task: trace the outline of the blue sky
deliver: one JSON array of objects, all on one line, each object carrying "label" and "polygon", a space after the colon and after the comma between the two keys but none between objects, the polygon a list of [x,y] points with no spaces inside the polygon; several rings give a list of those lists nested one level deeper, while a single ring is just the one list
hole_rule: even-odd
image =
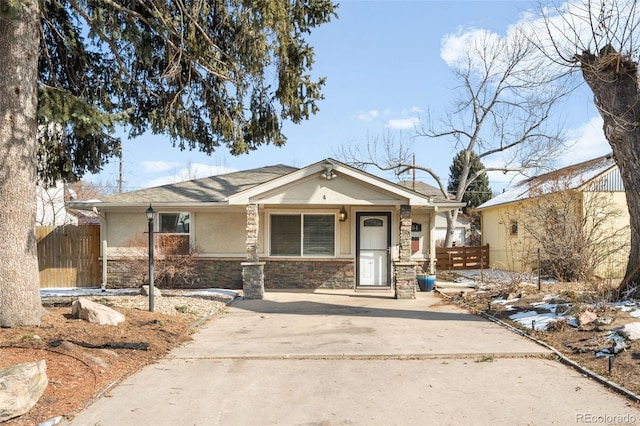
[{"label": "blue sky", "polygon": [[[315,30],[309,39],[317,54],[312,74],[328,77],[319,113],[299,125],[285,123],[284,130],[289,142],[282,148],[265,146],[247,155],[235,157],[221,149],[211,157],[196,151],[178,151],[165,136],[146,135],[133,140],[124,140],[124,189],[129,190],[215,174],[282,163],[302,167],[329,157],[336,157],[338,146],[351,143],[366,144],[369,137],[389,131],[403,131],[409,139],[417,121],[425,118],[427,110],[435,119],[445,113],[452,102],[454,81],[451,71],[442,57],[443,37],[455,36],[475,28],[487,29],[503,36],[510,25],[516,23],[527,9],[534,7],[531,1],[482,1],[470,0],[426,1],[345,1],[341,2],[338,12],[339,18]],[[586,160],[610,151],[602,133],[602,126],[588,89],[584,85],[571,95],[561,119],[569,137],[580,142],[557,162],[559,166]],[[444,140],[429,140],[425,138],[412,138],[417,163],[435,169],[446,183],[455,148]],[[115,158],[99,175],[87,177],[90,181],[115,182],[118,176],[118,163]],[[495,193],[508,184],[508,180],[503,174],[492,174],[489,179]],[[373,173],[393,180],[393,174],[368,169]],[[433,185],[433,180],[421,173],[418,178]]]}]

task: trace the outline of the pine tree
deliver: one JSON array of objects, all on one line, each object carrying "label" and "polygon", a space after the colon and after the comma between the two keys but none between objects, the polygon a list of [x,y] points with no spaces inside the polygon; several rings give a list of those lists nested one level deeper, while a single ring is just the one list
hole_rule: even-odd
[{"label": "pine tree", "polygon": [[[466,186],[461,201],[466,202],[468,207],[476,207],[492,198],[492,193],[487,174],[483,172],[478,175]],[[465,167],[465,150],[458,152],[449,169],[449,177],[447,189],[449,192],[456,193],[459,189],[460,178]],[[480,171],[486,169],[475,152],[470,152],[469,169],[468,175],[470,178],[476,175]],[[458,201],[461,198],[457,197]]]},{"label": "pine tree", "polygon": [[120,142],[113,134],[116,126],[124,126],[131,138],[145,133],[168,134],[176,147],[212,153],[220,147],[236,155],[250,152],[265,144],[283,145],[287,141],[280,128],[283,119],[298,123],[317,112],[324,78],[313,79],[310,74],[314,53],[306,38],[314,28],[335,17],[335,7],[330,0],[280,0],[247,2],[240,0],[86,0],[0,0],[0,150],[0,216],[0,326],[37,325],[41,317],[35,235],[36,173],[45,185],[61,179],[76,181],[86,172],[97,172],[120,148]]}]

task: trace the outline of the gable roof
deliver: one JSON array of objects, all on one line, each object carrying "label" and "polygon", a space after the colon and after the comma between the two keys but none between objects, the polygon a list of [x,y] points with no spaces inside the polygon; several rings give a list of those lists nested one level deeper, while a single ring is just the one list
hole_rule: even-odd
[{"label": "gable roof", "polygon": [[[399,184],[407,188],[415,191],[424,195],[430,196],[442,201],[447,200],[443,197],[442,193],[439,188],[436,187],[421,181],[400,181]],[[449,195],[449,200],[453,200],[453,196]]]},{"label": "gable roof", "polygon": [[389,194],[389,200],[405,200],[409,205],[437,206],[444,209],[458,208],[464,204],[435,196],[440,192],[435,188],[434,195],[424,194],[352,167],[330,158],[321,161],[300,169],[284,165],[271,166],[219,175],[112,195],[99,200],[73,202],[68,205],[78,209],[89,209],[93,207],[121,207],[153,203],[155,205],[181,205],[186,206],[239,205],[257,202],[268,193],[280,190],[288,185],[293,185],[306,179],[328,172],[336,177],[343,176],[361,184]]},{"label": "gable roof", "polygon": [[101,203],[119,203],[152,202],[177,203],[210,202],[223,202],[231,195],[282,176],[297,170],[297,168],[279,164],[281,165],[270,166],[212,176],[128,192],[113,195],[101,199]]},{"label": "gable roof", "polygon": [[597,179],[614,170],[617,170],[617,166],[611,154],[608,154],[597,158],[559,169],[521,181],[514,186],[486,202],[476,208],[480,210],[531,198],[533,192],[535,195],[548,194],[558,191],[556,183],[562,180],[563,186],[567,189],[584,189]]}]

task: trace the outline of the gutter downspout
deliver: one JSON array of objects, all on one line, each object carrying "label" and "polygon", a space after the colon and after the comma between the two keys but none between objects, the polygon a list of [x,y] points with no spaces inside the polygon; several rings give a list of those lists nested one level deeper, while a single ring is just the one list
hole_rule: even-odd
[{"label": "gutter downspout", "polygon": [[97,214],[100,220],[100,239],[101,243],[100,248],[100,253],[102,268],[102,277],[101,288],[102,292],[106,292],[107,278],[107,263],[108,259],[107,254],[107,241],[106,237],[107,233],[107,223],[105,214],[101,212],[95,207],[93,207],[94,214]]}]

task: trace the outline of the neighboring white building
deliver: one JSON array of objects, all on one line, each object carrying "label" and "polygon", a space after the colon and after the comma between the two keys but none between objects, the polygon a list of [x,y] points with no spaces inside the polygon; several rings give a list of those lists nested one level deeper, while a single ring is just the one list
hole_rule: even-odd
[{"label": "neighboring white building", "polygon": [[75,215],[71,214],[65,206],[65,202],[73,200],[76,198],[75,192],[69,188],[62,182],[57,182],[55,186],[50,188],[46,189],[38,184],[37,190],[36,203],[37,201],[36,226],[58,226],[71,224],[78,225],[78,219]]},{"label": "neighboring white building", "polygon": [[[458,246],[462,246],[466,245],[468,235],[471,229],[471,222],[465,217],[459,214],[454,228],[454,234],[453,243]],[[401,181],[400,185],[413,190],[430,197],[442,199],[442,192],[436,187],[420,181]],[[433,237],[435,241],[436,246],[441,247],[446,237],[447,229],[446,212],[441,212],[436,214],[435,223],[435,228]],[[455,198],[452,194],[447,194],[450,201],[455,202]]]},{"label": "neighboring white building", "polygon": [[[454,229],[453,243],[457,246],[466,246],[467,236],[471,229],[471,221],[461,214],[458,214],[456,223]],[[434,236],[437,246],[442,246],[446,237],[447,229],[447,222],[446,217],[447,213],[439,213],[436,215]]]}]

